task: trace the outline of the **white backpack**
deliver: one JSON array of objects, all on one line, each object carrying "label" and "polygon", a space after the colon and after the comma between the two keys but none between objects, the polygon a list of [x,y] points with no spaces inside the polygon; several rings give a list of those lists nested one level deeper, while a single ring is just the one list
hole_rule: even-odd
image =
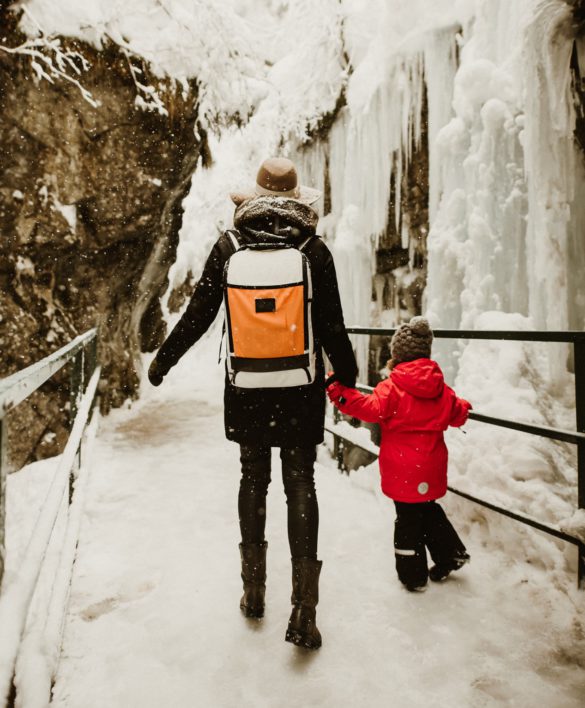
[{"label": "white backpack", "polygon": [[309,385],[315,380],[315,358],[312,316],[312,280],[309,260],[302,250],[309,240],[305,241],[297,248],[288,244],[240,244],[234,232],[227,231],[235,250],[226,263],[224,273],[224,291],[226,346],[226,362],[229,380],[234,386],[244,388],[277,388]]}]

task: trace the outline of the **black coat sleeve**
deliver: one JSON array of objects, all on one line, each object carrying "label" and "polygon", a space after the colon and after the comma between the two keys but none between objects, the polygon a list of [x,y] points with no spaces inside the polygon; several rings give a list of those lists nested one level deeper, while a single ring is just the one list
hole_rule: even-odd
[{"label": "black coat sleeve", "polygon": [[315,304],[316,310],[317,331],[322,345],[333,367],[337,379],[345,385],[351,387],[355,386],[358,369],[354,353],[348,336],[345,327],[336,274],[333,258],[328,248],[325,246],[325,256]]},{"label": "black coat sleeve", "polygon": [[187,308],[156,355],[157,366],[162,375],[166,375],[171,368],[175,365],[194,343],[198,341],[211,325],[215,318],[222,302],[223,292],[223,270],[227,257],[222,237],[216,242],[209,255],[200,278]]}]

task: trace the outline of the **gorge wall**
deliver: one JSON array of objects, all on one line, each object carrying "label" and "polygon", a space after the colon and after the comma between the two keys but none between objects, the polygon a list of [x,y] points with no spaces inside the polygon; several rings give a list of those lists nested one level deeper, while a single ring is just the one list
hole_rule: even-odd
[{"label": "gorge wall", "polygon": [[[29,56],[0,50],[0,232],[0,377],[9,375],[43,358],[85,330],[97,326],[100,332],[99,358],[103,368],[101,404],[104,411],[136,395],[139,382],[138,354],[157,348],[166,332],[159,301],[167,285],[167,272],[174,259],[182,217],[182,204],[198,161],[206,165],[209,159],[205,132],[198,126],[197,83],[179,86],[150,76],[146,63],[110,42],[99,50],[85,43],[62,40],[63,51],[80,52],[89,65],[78,78],[97,105],[93,107],[72,82],[37,80]],[[60,451],[68,431],[68,371],[64,369],[8,416],[11,459],[14,467]],[[17,19],[4,2],[0,8],[0,43],[13,49],[27,40],[17,29]],[[158,112],[137,107],[136,75],[155,85],[163,106]]]}]

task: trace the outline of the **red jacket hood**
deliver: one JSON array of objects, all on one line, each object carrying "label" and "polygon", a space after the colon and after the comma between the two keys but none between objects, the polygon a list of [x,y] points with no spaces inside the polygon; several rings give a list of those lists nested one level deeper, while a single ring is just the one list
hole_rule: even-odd
[{"label": "red jacket hood", "polygon": [[395,366],[391,373],[391,378],[394,384],[408,393],[416,397],[423,398],[435,398],[442,394],[445,384],[443,374],[438,364],[433,360],[426,358],[420,358],[412,361],[401,363]]}]

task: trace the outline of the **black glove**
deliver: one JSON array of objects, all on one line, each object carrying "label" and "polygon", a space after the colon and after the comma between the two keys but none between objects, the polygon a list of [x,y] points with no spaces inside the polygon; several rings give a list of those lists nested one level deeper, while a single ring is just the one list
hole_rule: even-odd
[{"label": "black glove", "polygon": [[148,372],[148,378],[150,382],[153,386],[159,386],[162,382],[165,374],[161,370],[157,361],[155,358],[150,365]]}]

